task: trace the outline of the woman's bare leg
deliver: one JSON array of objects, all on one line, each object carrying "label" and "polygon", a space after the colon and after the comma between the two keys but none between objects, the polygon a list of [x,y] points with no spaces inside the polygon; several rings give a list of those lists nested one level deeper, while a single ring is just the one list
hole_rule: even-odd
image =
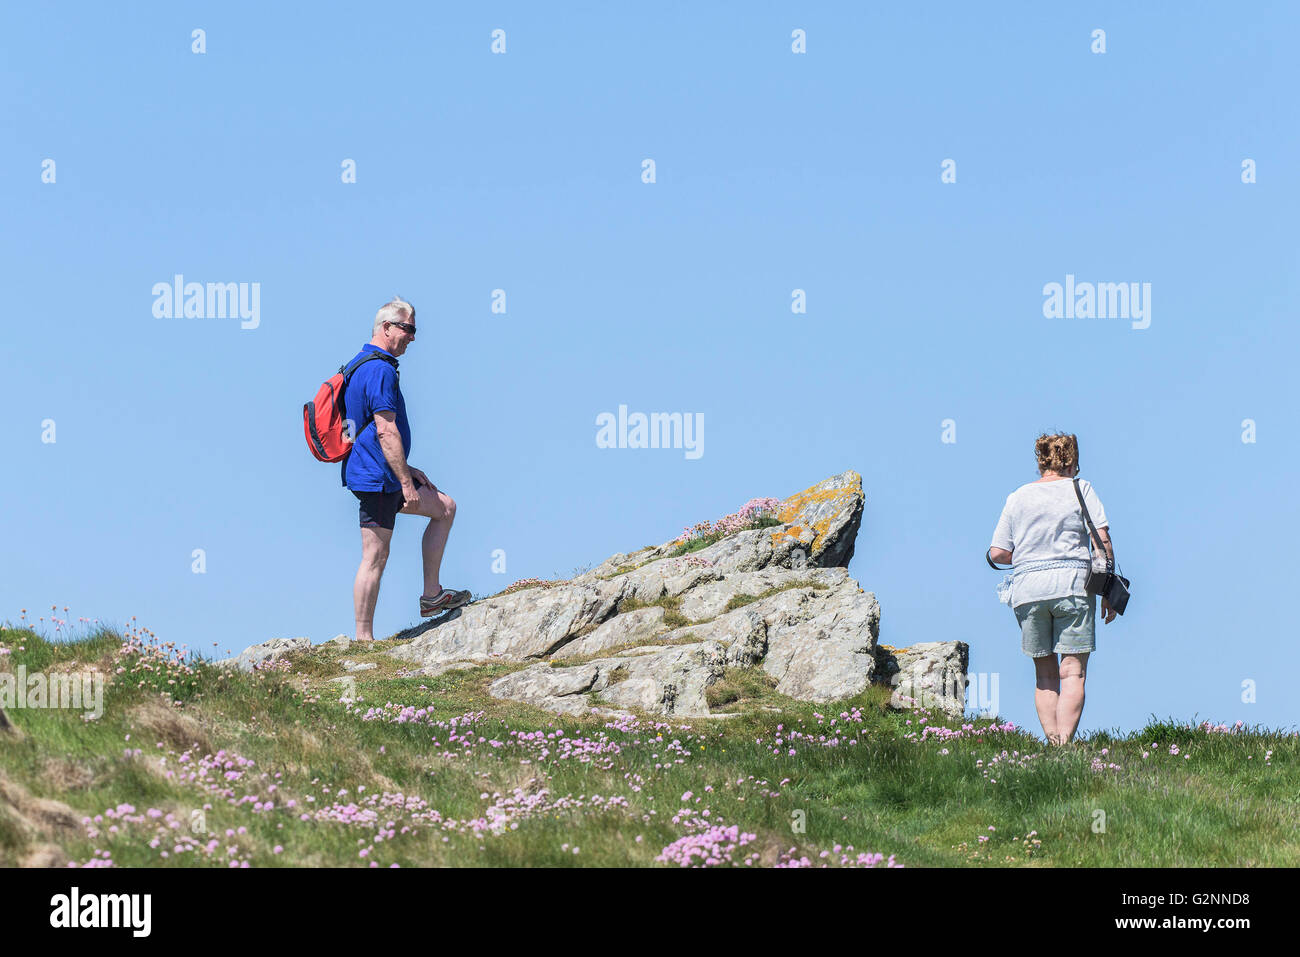
[{"label": "woman's bare leg", "polygon": [[1044,731],[1048,744],[1058,744],[1058,721],[1057,717],[1060,688],[1060,678],[1056,656],[1051,654],[1034,658],[1036,674],[1035,707]]},{"label": "woman's bare leg", "polygon": [[1056,724],[1063,743],[1072,739],[1081,717],[1085,698],[1085,682],[1086,666],[1089,653],[1061,654],[1059,663],[1060,691],[1056,715]]}]

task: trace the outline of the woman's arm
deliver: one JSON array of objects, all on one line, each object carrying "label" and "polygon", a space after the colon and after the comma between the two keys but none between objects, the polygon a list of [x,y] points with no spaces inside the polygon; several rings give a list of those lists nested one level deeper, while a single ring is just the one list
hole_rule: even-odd
[{"label": "woman's arm", "polygon": [[[1113,547],[1109,534],[1108,527],[1103,526],[1097,529],[1098,536],[1102,541],[1110,561],[1114,563]],[[1104,623],[1108,624],[1115,619],[1117,613],[1110,606],[1107,599],[1103,596],[1101,602],[1101,613]]]},{"label": "woman's arm", "polygon": [[998,548],[990,548],[988,554],[989,558],[996,563],[1008,564],[1012,562],[1012,551]]},{"label": "woman's arm", "polygon": [[1109,560],[1113,563],[1114,559],[1113,547],[1107,526],[1097,528],[1098,537],[1100,538]]}]

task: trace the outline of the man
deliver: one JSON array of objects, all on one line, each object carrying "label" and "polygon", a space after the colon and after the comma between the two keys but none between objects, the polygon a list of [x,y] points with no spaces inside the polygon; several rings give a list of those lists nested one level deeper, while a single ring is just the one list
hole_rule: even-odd
[{"label": "man", "polygon": [[435,486],[421,470],[408,466],[411,434],[399,381],[397,360],[416,337],[415,310],[411,304],[396,297],[377,311],[370,340],[349,364],[349,368],[370,353],[379,353],[379,359],[362,362],[353,372],[344,394],[346,417],[353,425],[355,438],[351,449],[342,461],[342,483],[358,498],[363,555],[354,583],[356,642],[373,642],[373,614],[398,512],[430,519],[422,540],[424,592],[419,601],[422,618],[466,604],[471,593],[442,588],[439,581],[440,564],[457,508],[455,501]]}]

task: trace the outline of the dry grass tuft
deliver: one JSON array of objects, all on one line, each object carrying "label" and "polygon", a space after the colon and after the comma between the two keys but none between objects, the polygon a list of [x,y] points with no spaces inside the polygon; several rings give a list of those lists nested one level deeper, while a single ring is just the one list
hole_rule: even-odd
[{"label": "dry grass tuft", "polygon": [[150,742],[161,741],[166,746],[179,752],[192,749],[201,755],[212,753],[212,746],[205,730],[195,719],[157,700],[150,700],[131,710],[130,716],[139,730],[148,733]]}]

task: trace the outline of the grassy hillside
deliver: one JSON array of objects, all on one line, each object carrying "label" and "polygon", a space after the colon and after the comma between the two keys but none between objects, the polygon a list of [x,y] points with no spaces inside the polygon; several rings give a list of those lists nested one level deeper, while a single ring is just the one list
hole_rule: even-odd
[{"label": "grassy hillside", "polygon": [[[101,717],[90,722],[72,710],[10,708],[14,732],[0,731],[0,866],[24,863],[136,866],[674,866],[683,861],[716,865],[919,866],[1300,865],[1300,737],[1250,728],[1211,730],[1174,721],[1155,722],[1128,736],[1100,733],[1066,748],[1048,749],[1033,735],[994,720],[952,721],[927,712],[891,713],[885,687],[833,705],[810,705],[778,697],[758,675],[741,676],[713,694],[736,717],[685,721],[569,719],[489,697],[485,685],[516,665],[412,679],[381,654],[319,649],[251,676],[188,662],[146,631],[98,631],[77,641],[50,643],[29,630],[0,630],[0,671],[78,672],[94,666],[110,676]],[[379,664],[355,675],[357,701],[341,701],[342,659]]]}]

